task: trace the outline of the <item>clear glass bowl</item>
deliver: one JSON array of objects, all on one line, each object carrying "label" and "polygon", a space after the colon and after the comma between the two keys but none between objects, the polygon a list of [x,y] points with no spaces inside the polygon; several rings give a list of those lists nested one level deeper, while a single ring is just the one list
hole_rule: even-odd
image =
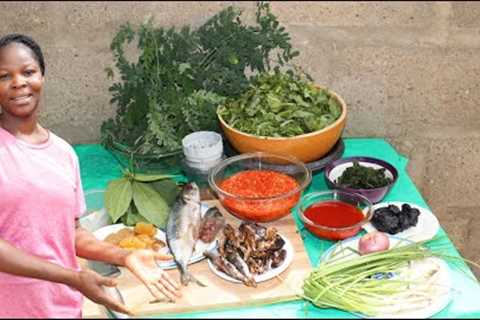
[{"label": "clear glass bowl", "polygon": [[[136,172],[148,174],[176,174],[181,173],[183,154],[182,148],[178,150],[158,155],[151,154],[147,155],[134,155]],[[123,167],[128,168],[131,155],[130,152],[130,148],[123,144],[112,141],[105,145],[105,148],[113,154]]]},{"label": "clear glass bowl", "polygon": [[[331,191],[313,192],[308,194],[302,198],[299,208],[299,216],[305,227],[305,228],[318,237],[330,240],[342,240],[354,236],[361,230],[362,226],[370,220],[373,214],[372,209],[372,204],[366,197],[359,194],[346,192],[338,190],[329,190]],[[363,213],[364,217],[361,221],[345,227],[330,227],[315,222],[305,216],[305,213],[311,206],[322,203],[328,202],[339,202],[351,205],[357,208]],[[336,213],[341,215],[341,211]],[[339,220],[341,217],[336,216]],[[330,219],[336,219],[331,217],[330,217]]]},{"label": "clear glass bowl", "polygon": [[[210,186],[217,195],[220,202],[229,212],[238,218],[243,220],[257,222],[269,222],[279,219],[288,215],[300,199],[302,193],[310,183],[312,178],[311,171],[300,161],[293,157],[275,155],[261,152],[243,154],[226,159],[210,170],[208,180]],[[282,193],[271,196],[244,196],[230,193],[221,187],[222,182],[234,175],[243,172],[255,170],[270,171],[286,175],[294,179],[296,183],[296,187]],[[246,189],[250,187],[247,180]]]}]

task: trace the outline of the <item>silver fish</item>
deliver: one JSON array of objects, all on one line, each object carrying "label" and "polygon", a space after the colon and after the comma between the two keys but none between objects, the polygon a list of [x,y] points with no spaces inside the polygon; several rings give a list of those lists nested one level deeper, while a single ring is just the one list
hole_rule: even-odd
[{"label": "silver fish", "polygon": [[229,262],[233,264],[236,268],[245,278],[245,279],[241,281],[248,286],[256,287],[257,285],[255,280],[251,273],[250,274],[249,268],[246,262],[241,258],[240,254],[236,251],[232,251],[227,253],[226,258]]},{"label": "silver fish", "polygon": [[216,268],[221,271],[233,278],[243,282],[248,285],[251,285],[251,283],[233,264],[229,262],[226,258],[219,254],[218,250],[213,250],[204,252],[204,255],[209,259],[210,259]]},{"label": "silver fish", "polygon": [[169,214],[166,230],[167,243],[181,274],[181,282],[186,287],[191,280],[202,286],[206,286],[190,274],[187,269],[189,260],[191,259],[199,234],[201,222],[201,211],[200,192],[198,187],[194,182],[185,185],[176,200]]}]

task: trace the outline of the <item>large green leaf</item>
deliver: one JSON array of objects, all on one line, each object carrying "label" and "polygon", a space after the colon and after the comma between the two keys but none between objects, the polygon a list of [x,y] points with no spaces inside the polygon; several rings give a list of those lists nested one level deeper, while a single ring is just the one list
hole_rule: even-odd
[{"label": "large green leaf", "polygon": [[180,189],[176,182],[170,179],[165,179],[167,180],[155,181],[148,184],[155,189],[162,197],[167,203],[170,207],[172,205],[180,191]]},{"label": "large green leaf", "polygon": [[128,226],[134,226],[139,222],[144,222],[149,223],[149,221],[138,213],[138,212],[133,201],[132,201],[130,205],[125,214],[121,217],[119,221],[125,225]]},{"label": "large green leaf", "polygon": [[131,182],[125,178],[121,178],[111,181],[108,185],[105,192],[105,207],[107,212],[111,218],[114,224],[119,218],[123,216],[129,207],[132,200],[132,187]]},{"label": "large green leaf", "polygon": [[153,188],[146,183],[134,181],[133,184],[133,199],[136,207],[139,213],[144,217],[151,223],[160,228],[163,229],[165,228],[168,216],[169,210],[167,203],[159,193]]},{"label": "large green leaf", "polygon": [[158,175],[140,174],[135,174],[134,176],[134,180],[141,182],[149,182],[166,179],[174,177],[175,176],[169,175]]}]

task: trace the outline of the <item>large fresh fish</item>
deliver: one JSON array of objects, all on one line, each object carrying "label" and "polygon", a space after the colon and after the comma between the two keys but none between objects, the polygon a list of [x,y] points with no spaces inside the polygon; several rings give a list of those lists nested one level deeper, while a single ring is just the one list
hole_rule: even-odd
[{"label": "large fresh fish", "polygon": [[166,230],[167,243],[174,258],[181,275],[181,282],[185,287],[191,280],[202,286],[206,286],[188,272],[187,267],[194,251],[195,245],[199,236],[201,221],[201,211],[200,192],[198,186],[194,183],[190,183],[185,185],[176,200],[169,214]]}]

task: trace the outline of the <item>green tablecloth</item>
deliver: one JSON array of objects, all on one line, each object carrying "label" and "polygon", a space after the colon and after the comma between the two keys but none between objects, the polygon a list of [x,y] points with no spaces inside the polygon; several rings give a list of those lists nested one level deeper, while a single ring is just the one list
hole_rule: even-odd
[{"label": "green tablecloth", "polygon": [[[408,159],[398,154],[390,144],[383,139],[366,138],[344,138],[345,150],[343,157],[354,156],[369,156],[383,159],[395,166],[399,173],[398,181],[383,201],[407,201],[428,208],[425,201],[406,172]],[[352,314],[333,309],[320,309],[307,302],[301,300],[247,308],[222,310],[214,310],[207,312],[161,315],[157,317],[220,318],[273,318],[277,317],[286,318],[356,318]],[[121,175],[121,170],[113,156],[98,144],[89,145],[75,145],[74,148],[80,159],[81,174],[84,191],[105,188],[109,181]],[[456,269],[451,268],[452,281],[455,289],[452,302],[442,311],[434,316],[437,318],[480,318],[480,305],[476,300],[480,295],[480,285]],[[334,243],[316,238],[307,231],[301,232],[308,255],[313,266],[317,265],[319,258],[323,252]],[[327,190],[322,171],[314,174],[312,182],[306,192]],[[295,208],[293,212],[298,228],[302,227]],[[459,254],[452,243],[449,253],[458,256]],[[442,228],[440,234],[446,235]],[[467,266],[466,271],[471,274]]]}]

